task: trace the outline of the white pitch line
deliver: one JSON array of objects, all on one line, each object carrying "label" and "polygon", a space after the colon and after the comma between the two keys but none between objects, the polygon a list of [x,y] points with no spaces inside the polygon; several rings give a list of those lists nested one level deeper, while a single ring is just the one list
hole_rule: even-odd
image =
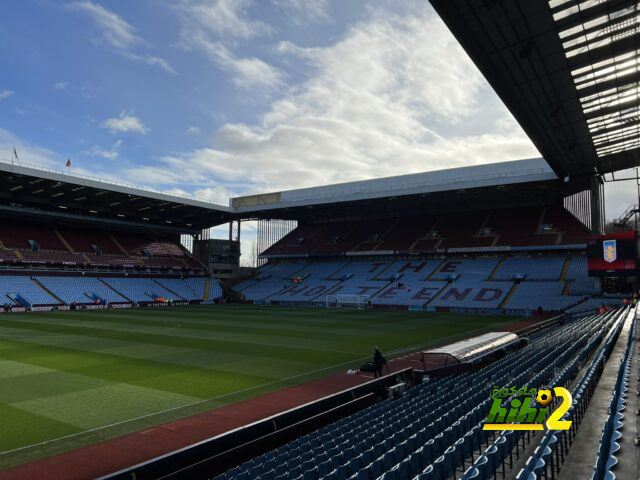
[{"label": "white pitch line", "polygon": [[[240,390],[217,396],[178,406],[125,420],[64,436],[6,451],[0,452],[1,456],[67,439],[73,438],[109,428],[166,413],[220,399],[233,395],[284,382],[298,378],[310,375],[356,362],[362,361],[371,358],[367,356],[304,373],[254,386]],[[389,355],[406,352],[434,342],[427,343],[417,344],[389,352]]]},{"label": "white pitch line", "polygon": [[321,372],[327,370],[350,364],[350,363],[364,360],[370,357],[365,357],[311,371],[285,378],[250,387],[240,390],[178,406],[125,420],[64,436],[10,450],[6,451],[0,452],[0,456],[40,446],[59,441],[72,438],[102,430],[116,426],[166,413],[216,400],[237,394],[280,383]]}]

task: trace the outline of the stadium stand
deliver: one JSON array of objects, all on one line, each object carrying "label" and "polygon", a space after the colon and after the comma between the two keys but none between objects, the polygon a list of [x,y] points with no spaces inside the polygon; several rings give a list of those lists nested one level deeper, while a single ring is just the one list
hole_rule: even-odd
[{"label": "stadium stand", "polygon": [[516,289],[509,302],[509,307],[514,309],[535,310],[539,307],[546,311],[563,311],[570,307],[579,303],[584,300],[584,296],[567,296],[562,294],[565,287],[564,282],[522,282],[515,287]]},{"label": "stadium stand", "polygon": [[30,277],[24,276],[0,276],[0,295],[2,298],[1,304],[9,304],[27,307],[32,307],[38,305],[56,305],[61,304],[33,281]]},{"label": "stadium stand", "polygon": [[634,353],[633,341],[636,337],[637,319],[634,317],[622,361],[618,369],[609,407],[609,414],[603,426],[599,442],[599,446],[592,476],[592,480],[600,480],[616,478],[614,470],[618,462],[618,456],[620,455],[622,431],[625,423],[625,417],[624,413],[627,400],[627,393],[631,371],[631,364]]},{"label": "stadium stand", "polygon": [[182,247],[176,243],[150,236],[106,231],[88,228],[81,230],[69,228],[56,229],[8,221],[0,232],[0,264],[5,266],[22,265],[33,265],[76,266],[100,268],[119,267],[130,269],[164,271],[168,270],[204,272],[204,266],[196,260]]},{"label": "stadium stand", "polygon": [[33,278],[66,304],[85,304],[96,303],[96,299],[103,303],[124,303],[128,301],[97,278],[85,277],[67,277],[39,276]]},{"label": "stadium stand", "polygon": [[[288,302],[298,304],[324,303],[328,295],[351,295],[362,296],[374,306],[482,309],[500,309],[520,314],[527,311],[536,312],[540,306],[546,312],[568,311],[572,313],[589,311],[600,306],[602,301],[588,302],[589,297],[601,295],[599,283],[588,275],[585,257],[553,254],[532,256],[482,256],[475,258],[461,258],[454,255],[436,259],[384,260],[356,260],[349,262],[337,261],[333,262],[290,259],[285,263],[271,262],[262,267],[254,279],[242,282],[234,288],[248,300],[260,302]],[[620,299],[606,303],[620,304]]]},{"label": "stadium stand", "polygon": [[[514,455],[520,457],[532,442],[538,442],[538,438],[523,431],[507,430],[497,433],[482,429],[493,402],[487,385],[523,385],[568,386],[579,373],[582,362],[590,358],[587,370],[579,379],[574,398],[587,405],[589,398],[579,392],[589,392],[588,385],[596,380],[597,366],[618,335],[629,309],[580,318],[561,327],[534,334],[526,347],[476,371],[430,380],[410,389],[401,397],[383,401],[253,459],[218,476],[214,480],[329,479],[413,479],[417,480],[459,478],[462,471],[465,479],[491,479],[499,469],[505,477],[505,469],[514,467]],[[543,437],[534,455],[517,478],[541,478],[528,476],[534,468],[538,471],[554,462],[549,462],[550,455],[560,455],[558,446],[570,443],[567,431],[561,431],[564,443],[558,442],[553,430]],[[513,370],[514,361],[519,364],[518,371]],[[503,406],[512,399],[506,398]],[[543,478],[556,478],[550,475]]]},{"label": "stadium stand", "polygon": [[[572,390],[573,403],[561,419],[564,421],[572,421],[571,430],[547,430],[540,440],[532,456],[528,459],[524,468],[518,473],[517,480],[554,477],[558,472],[582,422],[587,408],[603,370],[603,366],[610,355],[619,336],[627,316],[627,309],[622,309],[619,314],[613,317],[613,321],[607,330],[589,342],[583,354],[576,356],[569,366],[577,371],[580,362],[585,360],[589,352],[595,350],[594,356],[589,360],[582,376]],[[623,405],[619,403],[616,394],[619,390],[625,369],[625,363],[622,363],[617,379],[609,417],[605,423],[604,430],[606,434],[602,436],[593,478],[616,478],[610,475],[605,477],[605,472],[610,471],[617,461],[611,460],[610,455],[615,454],[619,447],[612,447],[620,436],[611,434],[622,427],[621,422]],[[566,380],[549,383],[550,388],[567,384]],[[633,338],[630,334],[627,345],[631,344]],[[502,460],[497,453],[494,462]],[[635,311],[631,311],[631,315],[635,316]],[[635,317],[632,322],[635,326]]]},{"label": "stadium stand", "polygon": [[136,302],[147,302],[152,301],[157,298],[165,298],[171,300],[182,300],[179,296],[171,292],[152,279],[148,278],[104,278],[104,283],[130,300]]},{"label": "stadium stand", "polygon": [[466,281],[474,280],[479,281],[487,280],[500,261],[498,257],[493,258],[461,259],[452,259],[445,261],[435,274],[431,275],[431,279],[436,279],[443,280],[459,278]]},{"label": "stadium stand", "polygon": [[498,271],[493,277],[497,280],[501,280],[508,281],[518,277],[530,280],[547,280],[552,281],[559,280],[566,259],[563,257],[539,257],[535,258],[527,257],[512,257],[505,260]]},{"label": "stadium stand", "polygon": [[431,281],[415,280],[407,283],[403,280],[393,283],[386,287],[373,297],[372,303],[375,305],[399,305],[416,306],[425,305],[439,293],[447,283],[440,281]]},{"label": "stadium stand", "polygon": [[[204,300],[205,288],[205,277],[191,277],[182,279],[161,277],[157,278],[136,278],[118,277],[100,278],[88,276],[46,276],[40,275],[35,277],[23,276],[0,276],[0,291],[3,298],[0,305],[7,303],[29,307],[65,304],[105,304],[137,302],[152,302],[156,298],[163,298],[171,300],[200,301]],[[211,279],[209,300],[219,299],[222,295],[222,289],[217,280]]]},{"label": "stadium stand", "polygon": [[354,251],[399,252],[432,252],[437,250],[470,247],[513,246],[544,246],[570,244],[585,244],[589,233],[586,227],[562,207],[549,206],[517,209],[512,208],[481,212],[462,212],[452,215],[364,220],[357,222],[334,222],[300,225],[263,253],[265,257],[319,254],[337,254]]},{"label": "stadium stand", "polygon": [[471,281],[463,279],[455,282],[446,287],[443,291],[431,304],[436,307],[479,308],[477,309],[498,308],[513,287],[513,283],[507,282],[497,282]]}]

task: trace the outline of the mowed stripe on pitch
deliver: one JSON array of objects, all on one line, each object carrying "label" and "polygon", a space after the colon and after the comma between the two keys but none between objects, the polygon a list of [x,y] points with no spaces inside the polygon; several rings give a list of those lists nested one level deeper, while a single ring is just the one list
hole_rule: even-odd
[{"label": "mowed stripe on pitch", "polygon": [[190,367],[152,360],[134,359],[105,353],[84,351],[57,346],[35,345],[28,342],[0,339],[0,357],[6,359],[65,372],[148,388],[152,388],[178,394],[182,394],[199,398],[208,398],[212,396],[272,381],[273,378],[254,375],[224,372],[214,368]]},{"label": "mowed stripe on pitch", "polygon": [[57,421],[42,415],[28,412],[0,402],[0,418],[2,421],[2,434],[0,434],[0,451],[8,450],[40,442],[44,440],[51,439],[80,432],[85,429]]},{"label": "mowed stripe on pitch", "polygon": [[[0,456],[0,468],[143,428],[327,374],[338,365],[368,356],[374,343],[388,351],[466,335],[475,330],[511,321],[494,317],[443,315],[407,312],[337,311],[307,309],[216,306],[208,307],[90,312],[58,312],[3,316],[0,321],[0,421],[12,415],[24,424],[22,431],[15,421],[3,437],[0,452],[70,435],[66,438]],[[100,430],[77,436],[73,434],[96,428]]]},{"label": "mowed stripe on pitch", "polygon": [[[303,355],[306,361],[319,364],[334,363],[351,359],[355,356],[349,353],[332,350],[306,348],[292,345],[286,346],[256,342],[225,341],[213,338],[182,336],[177,331],[170,334],[160,334],[142,331],[136,332],[84,326],[53,323],[44,319],[40,321],[26,319],[22,321],[7,320],[2,322],[10,327],[35,330],[64,335],[74,335],[132,341],[142,345],[149,344],[172,346],[180,346],[195,349],[209,350],[247,355],[253,357],[288,359]],[[301,349],[306,350],[301,353]]]}]

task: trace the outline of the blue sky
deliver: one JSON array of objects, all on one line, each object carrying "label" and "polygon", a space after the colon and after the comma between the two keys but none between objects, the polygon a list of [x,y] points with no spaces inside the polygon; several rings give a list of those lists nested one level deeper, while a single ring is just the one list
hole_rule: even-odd
[{"label": "blue sky", "polygon": [[15,144],[21,161],[61,169],[71,156],[74,172],[197,197],[226,204],[229,196],[538,156],[538,152],[425,0],[247,0],[105,1],[24,0],[3,3],[0,36],[0,159],[9,160]]}]

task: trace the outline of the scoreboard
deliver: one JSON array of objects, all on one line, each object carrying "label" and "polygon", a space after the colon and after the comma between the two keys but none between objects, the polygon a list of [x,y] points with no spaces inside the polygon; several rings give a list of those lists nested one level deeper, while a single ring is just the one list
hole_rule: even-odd
[{"label": "scoreboard", "polygon": [[597,236],[590,238],[587,246],[588,264],[589,276],[623,276],[636,275],[638,272],[638,240],[637,232],[633,230],[623,232]]}]

